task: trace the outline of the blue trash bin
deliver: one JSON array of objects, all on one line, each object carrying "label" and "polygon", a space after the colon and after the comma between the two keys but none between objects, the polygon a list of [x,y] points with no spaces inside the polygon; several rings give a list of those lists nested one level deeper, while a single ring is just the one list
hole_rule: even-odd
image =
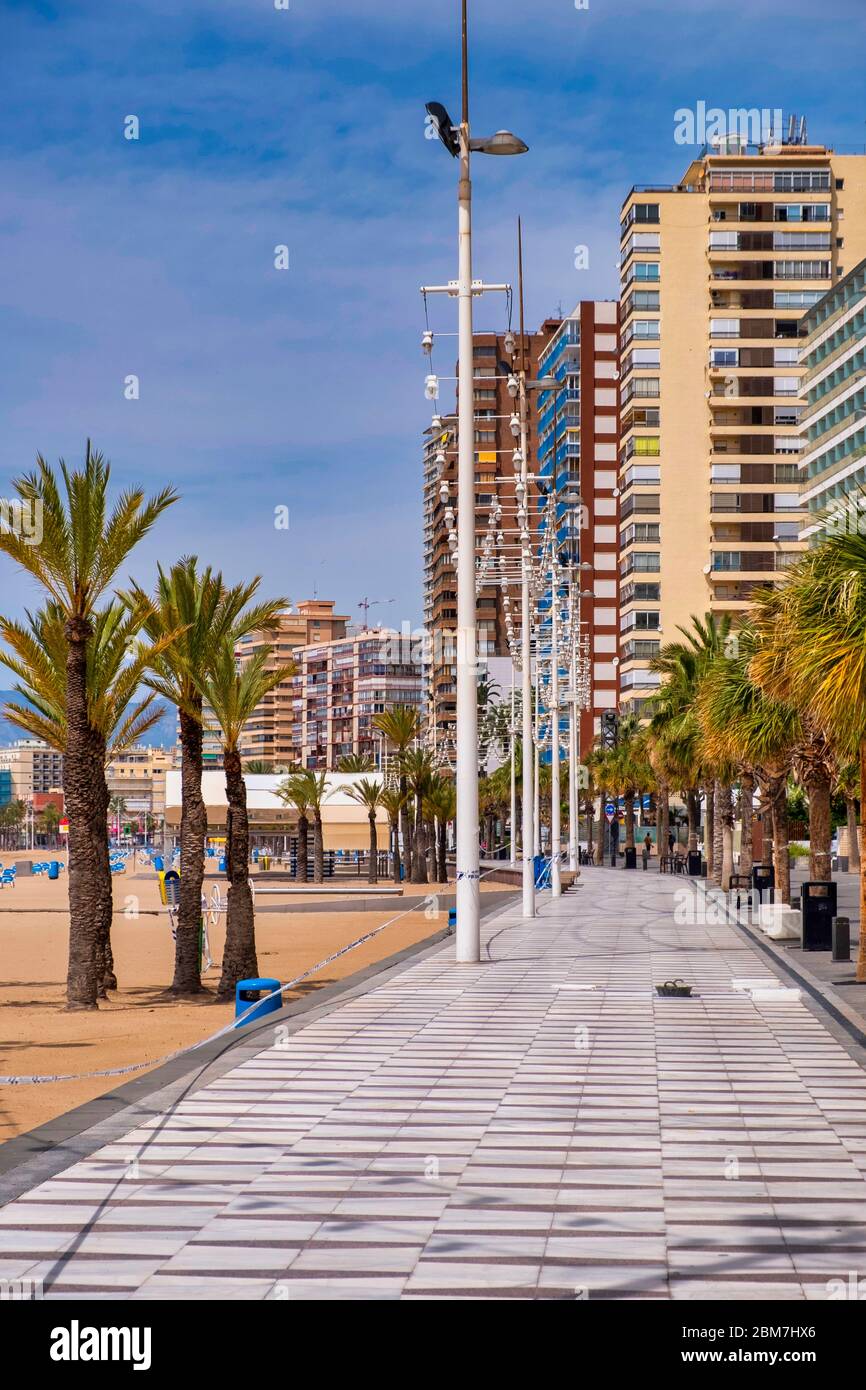
[{"label": "blue trash bin", "polygon": [[51,880],[55,880],[59,878],[59,861],[50,861],[48,865],[48,878]]},{"label": "blue trash bin", "polygon": [[533,857],[533,871],[535,888],[539,888],[543,886],[546,875],[546,861],[543,855]]},{"label": "blue trash bin", "polygon": [[[282,1004],[282,995],[274,992],[280,990],[280,981],[275,979],[259,978],[239,981],[236,987],[236,1020],[249,1009],[241,1022],[236,1022],[234,1027],[241,1027],[258,1020],[273,1012],[281,1010]],[[242,997],[248,993],[265,994],[265,998],[258,1001],[255,1007],[251,1008],[255,1001]]]},{"label": "blue trash bin", "polygon": [[448,924],[450,933],[456,932],[457,916],[456,908],[449,908],[449,920]]},{"label": "blue trash bin", "polygon": [[153,866],[156,872],[161,872],[164,868],[164,861],[162,856],[155,856],[153,859]]},{"label": "blue trash bin", "polygon": [[227,862],[224,856],[219,860],[218,867],[219,872],[225,873],[227,869]]}]

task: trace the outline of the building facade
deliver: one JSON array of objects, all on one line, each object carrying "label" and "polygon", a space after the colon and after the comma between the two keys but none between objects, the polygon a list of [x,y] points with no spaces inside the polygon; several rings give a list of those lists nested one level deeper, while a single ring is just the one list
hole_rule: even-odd
[{"label": "building facade", "polygon": [[291,747],[289,763],[316,771],[338,769],[341,757],[368,756],[376,768],[382,767],[386,756],[382,738],[373,725],[374,717],[398,706],[409,706],[421,711],[422,672],[410,636],[387,629],[367,630],[329,642],[303,647],[295,652],[296,673],[287,683],[286,695],[292,703]]},{"label": "building facade", "polygon": [[808,508],[807,525],[803,534],[810,539],[818,536],[834,512],[844,512],[846,500],[853,497],[859,509],[866,494],[866,261],[861,261],[804,315],[800,325],[800,363],[803,373],[801,385],[806,404],[801,423],[802,437],[800,463],[803,504]]},{"label": "building facade", "polygon": [[[334,612],[335,601],[313,599],[303,601],[281,615],[277,628],[254,633],[241,640],[236,649],[236,659],[241,667],[265,645],[273,648],[265,668],[271,670],[291,663],[301,649],[311,644],[326,643],[345,635],[349,618]],[[260,760],[277,765],[287,765],[293,761],[295,747],[293,738],[294,710],[292,688],[288,680],[277,686],[257,708],[245,727],[240,742],[240,752],[244,760]],[[219,731],[211,722],[206,734],[206,763],[221,762]]]},{"label": "building facade", "polygon": [[618,600],[619,510],[617,490],[617,460],[619,425],[618,367],[619,305],[614,300],[580,303],[556,330],[539,355],[538,375],[557,377],[562,387],[538,393],[538,473],[542,489],[536,505],[541,519],[551,492],[555,505],[556,551],[574,590],[581,637],[588,639],[590,706],[581,716],[580,748],[587,749],[599,731],[601,712],[618,705]]},{"label": "building facade", "polygon": [[638,714],[659,680],[647,667],[660,643],[676,639],[678,627],[707,612],[742,614],[755,588],[784,570],[801,548],[800,432],[805,403],[797,323],[866,252],[866,156],[841,156],[824,146],[807,144],[796,141],[706,151],[691,163],[678,186],[633,188],[623,204],[621,227],[621,314],[620,571],[621,705]]},{"label": "building facade", "polygon": [[[157,823],[164,819],[166,773],[176,766],[176,750],[158,747],[136,746],[111,761],[105,771],[110,798],[120,798],[125,804],[124,817],[145,826],[148,815]],[[112,822],[116,819],[111,812]]]},{"label": "building facade", "polygon": [[[423,459],[424,549],[424,625],[429,641],[424,667],[424,714],[429,740],[446,757],[453,753],[456,706],[456,656],[453,637],[457,620],[456,571],[454,561],[457,521],[457,416],[441,414],[424,434]],[[476,560],[482,561],[493,512],[499,507],[497,555],[510,556],[512,570],[515,550],[520,548],[515,533],[517,500],[512,456],[518,444],[511,425],[517,405],[508,390],[508,380],[524,359],[528,377],[537,376],[540,355],[560,320],[550,318],[533,334],[475,334],[473,341],[473,373]],[[488,564],[476,598],[479,658],[509,656],[508,628],[510,620],[519,643],[519,586],[500,583],[498,565]],[[528,393],[528,438],[529,472],[534,472],[538,443],[537,393]],[[536,494],[534,484],[528,506],[531,527],[537,536]]]},{"label": "building facade", "polygon": [[31,739],[23,739],[5,748],[0,748],[0,772],[8,772],[9,800],[31,802],[35,794],[62,790],[63,774],[63,755],[42,741]]}]

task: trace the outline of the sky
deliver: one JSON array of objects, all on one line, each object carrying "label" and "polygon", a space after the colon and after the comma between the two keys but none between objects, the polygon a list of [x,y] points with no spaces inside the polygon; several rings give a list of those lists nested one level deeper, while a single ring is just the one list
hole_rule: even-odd
[{"label": "sky", "polygon": [[[88,436],[111,460],[117,485],[176,486],[182,496],[130,560],[129,572],[148,585],[157,565],[193,552],[235,581],[259,573],[267,596],[332,598],[355,621],[363,598],[381,602],[369,615],[394,625],[421,620],[421,433],[429,423],[420,288],[456,275],[456,165],[425,131],[425,102],[435,98],[457,113],[459,84],[458,0],[94,0],[0,0],[0,498],[37,456],[79,462]],[[470,0],[473,134],[511,127],[531,146],[523,158],[473,162],[475,274],[494,283],[516,279],[516,218],[523,216],[528,324],[589,298],[616,296],[619,206],[633,183],[676,182],[695,151],[674,143],[675,111],[697,106],[781,108],[808,116],[810,137],[849,152],[866,148],[866,3],[857,0],[611,0]],[[15,614],[39,600],[32,584],[0,555],[0,613]],[[503,329],[503,303],[494,295],[476,302],[476,328]],[[431,304],[431,326],[442,334],[456,332],[454,302],[440,298]],[[456,340],[440,336],[433,365],[452,375]],[[589,268],[575,269],[575,246],[589,247]],[[279,246],[288,247],[288,269],[274,265]]]}]

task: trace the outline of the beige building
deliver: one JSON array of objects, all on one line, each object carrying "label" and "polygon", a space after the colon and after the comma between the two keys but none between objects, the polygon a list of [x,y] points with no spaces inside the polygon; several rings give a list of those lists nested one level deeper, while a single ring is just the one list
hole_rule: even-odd
[{"label": "beige building", "polygon": [[32,801],[34,795],[62,789],[63,773],[63,755],[47,744],[35,739],[23,739],[5,748],[0,748],[0,771],[10,772],[10,800]]},{"label": "beige building", "polygon": [[[238,644],[235,656],[242,667],[262,646],[271,645],[273,649],[267,663],[267,669],[271,670],[296,660],[299,650],[312,644],[326,643],[345,635],[349,617],[335,614],[335,601],[314,599],[301,602],[281,615],[277,629],[253,633]],[[294,711],[290,682],[283,682],[268,695],[245,726],[240,745],[243,760],[259,759],[277,764],[290,764],[295,756],[293,737]],[[205,752],[207,761],[221,760],[219,732],[211,727],[205,730]]]},{"label": "beige building", "polygon": [[621,230],[620,673],[621,707],[638,713],[658,682],[647,665],[660,643],[674,640],[693,613],[743,613],[755,588],[779,574],[803,545],[797,536],[804,516],[799,487],[800,421],[804,407],[797,339],[799,318],[866,254],[866,155],[838,155],[822,145],[780,142],[707,151],[691,163],[678,186],[633,188],[623,204]]},{"label": "beige building", "polygon": [[149,814],[157,821],[161,821],[165,814],[165,789],[166,773],[175,766],[175,750],[156,747],[137,746],[112,761],[105,770],[110,798],[121,797],[125,803],[127,816],[134,820]]}]

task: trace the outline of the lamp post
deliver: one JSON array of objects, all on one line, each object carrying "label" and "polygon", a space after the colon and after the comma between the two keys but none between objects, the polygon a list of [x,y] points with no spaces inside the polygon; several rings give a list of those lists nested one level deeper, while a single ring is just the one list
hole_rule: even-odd
[{"label": "lamp post", "polygon": [[527,152],[526,144],[504,130],[487,139],[470,139],[467,0],[461,0],[462,105],[460,126],[454,129],[443,106],[428,102],[427,110],[435,122],[441,142],[459,162],[458,197],[458,421],[457,514],[456,753],[456,958],[459,963],[477,963],[480,959],[480,891],[478,799],[477,620],[475,585],[475,500],[473,367],[473,294],[479,290],[472,279],[470,154],[512,155]]},{"label": "lamp post", "polygon": [[515,754],[515,695],[514,672],[512,665],[511,696],[510,732],[509,742],[510,746],[510,864],[513,869],[516,864],[516,777]]},{"label": "lamp post", "polygon": [[559,677],[559,570],[554,546],[551,558],[551,734],[551,896],[555,898],[561,896],[561,869],[560,865],[561,833],[560,818],[561,814],[560,797]]}]

